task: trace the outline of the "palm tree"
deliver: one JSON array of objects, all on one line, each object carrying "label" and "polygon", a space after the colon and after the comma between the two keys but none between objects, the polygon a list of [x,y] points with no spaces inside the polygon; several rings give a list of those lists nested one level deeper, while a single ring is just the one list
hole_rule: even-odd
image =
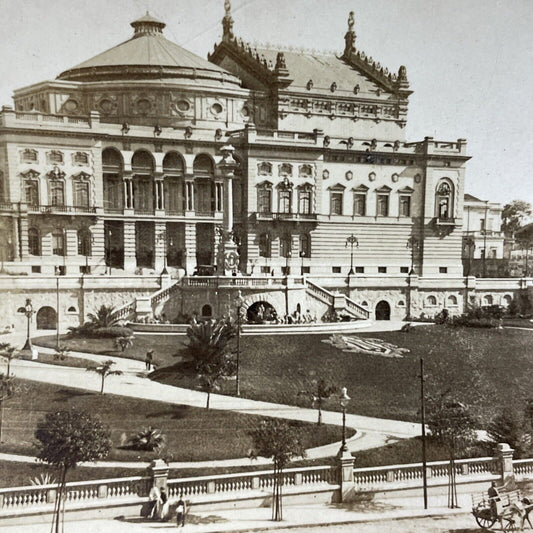
[{"label": "palm tree", "polygon": [[236,334],[235,326],[228,320],[222,319],[218,321],[212,320],[200,323],[192,322],[187,331],[188,343],[177,354],[185,357],[192,361],[201,387],[207,394],[206,408],[209,409],[210,393],[219,388],[218,382],[221,378],[235,375],[236,367],[234,356],[235,350],[232,341]]},{"label": "palm tree", "polygon": [[7,371],[6,373],[8,377],[10,374],[10,367],[12,359],[14,359],[16,355],[16,349],[8,343],[0,343],[0,355],[1,355],[7,359]]},{"label": "palm tree", "polygon": [[88,315],[89,323],[92,328],[96,328],[111,327],[117,325],[119,319],[113,316],[114,310],[114,306],[101,305],[96,314],[90,313]]},{"label": "palm tree", "polygon": [[64,361],[67,356],[68,356],[69,352],[69,351],[66,346],[60,345],[55,349],[54,358],[56,360]]},{"label": "palm tree", "polygon": [[161,448],[165,444],[166,436],[158,429],[153,428],[150,426],[145,428],[130,438],[131,447],[136,450],[153,451]]},{"label": "palm tree", "polygon": [[104,386],[105,380],[108,376],[113,375],[121,375],[123,371],[117,370],[111,370],[112,365],[116,363],[111,360],[107,360],[101,366],[97,367],[89,367],[85,370],[97,373],[101,376],[101,387],[100,394],[104,394]]},{"label": "palm tree", "polygon": [[123,354],[127,348],[133,346],[133,342],[134,338],[131,336],[121,336],[116,338],[115,337],[114,345],[115,343],[115,347],[120,349]]}]

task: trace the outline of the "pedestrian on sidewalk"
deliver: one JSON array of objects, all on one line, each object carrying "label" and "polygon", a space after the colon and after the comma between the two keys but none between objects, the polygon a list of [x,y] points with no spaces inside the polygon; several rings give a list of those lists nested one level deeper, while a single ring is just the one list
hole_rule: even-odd
[{"label": "pedestrian on sidewalk", "polygon": [[160,491],[160,497],[158,503],[158,516],[162,521],[166,521],[168,515],[169,505],[168,496],[165,487],[162,487]]},{"label": "pedestrian on sidewalk", "polygon": [[145,360],[146,370],[150,371],[152,366],[153,360],[153,356],[154,350],[150,349],[146,354]]},{"label": "pedestrian on sidewalk", "polygon": [[183,526],[185,525],[186,505],[184,500],[183,499],[183,494],[181,493],[178,500],[176,509],[177,517],[177,527]]},{"label": "pedestrian on sidewalk", "polygon": [[158,487],[154,485],[151,489],[149,495],[149,507],[147,517],[152,519],[157,516],[157,511],[158,503],[160,500],[160,492]]}]

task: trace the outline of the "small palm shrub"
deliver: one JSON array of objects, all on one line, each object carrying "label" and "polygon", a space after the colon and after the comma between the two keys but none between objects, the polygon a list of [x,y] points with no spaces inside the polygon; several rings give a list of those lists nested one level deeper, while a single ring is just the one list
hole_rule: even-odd
[{"label": "small palm shrub", "polygon": [[154,451],[163,447],[166,441],[166,437],[159,429],[148,427],[143,429],[130,438],[129,448],[140,451]]}]

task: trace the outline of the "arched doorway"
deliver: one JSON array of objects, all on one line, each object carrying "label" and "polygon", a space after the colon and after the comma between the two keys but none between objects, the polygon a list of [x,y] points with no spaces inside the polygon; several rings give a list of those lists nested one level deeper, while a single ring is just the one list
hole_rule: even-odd
[{"label": "arched doorway", "polygon": [[390,320],[391,311],[389,303],[385,301],[381,301],[376,305],[375,314],[375,319],[378,320]]},{"label": "arched doorway", "polygon": [[41,308],[40,308],[36,315],[37,329],[56,329],[56,311],[52,307],[46,306]]},{"label": "arched doorway", "polygon": [[263,301],[259,301],[254,303],[248,307],[246,316],[248,322],[253,323],[258,323],[273,322],[277,319],[277,314],[274,308],[270,303]]}]

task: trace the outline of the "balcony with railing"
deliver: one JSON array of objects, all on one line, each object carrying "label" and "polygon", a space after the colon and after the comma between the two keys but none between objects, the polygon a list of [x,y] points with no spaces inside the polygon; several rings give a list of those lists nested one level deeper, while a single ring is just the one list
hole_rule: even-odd
[{"label": "balcony with railing", "polygon": [[255,215],[255,219],[258,221],[265,221],[269,220],[278,221],[291,221],[295,222],[304,221],[314,221],[318,218],[316,213],[308,213],[286,212],[278,212],[264,211],[262,212],[257,212]]},{"label": "balcony with railing", "polygon": [[95,214],[97,208],[93,206],[78,206],[56,205],[46,205],[28,204],[28,212],[35,214]]}]

